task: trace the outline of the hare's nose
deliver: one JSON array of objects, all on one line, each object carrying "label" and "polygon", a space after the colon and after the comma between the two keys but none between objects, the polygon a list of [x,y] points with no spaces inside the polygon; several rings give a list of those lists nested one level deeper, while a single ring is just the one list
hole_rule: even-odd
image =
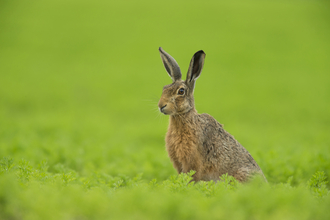
[{"label": "hare's nose", "polygon": [[168,105],[166,104],[160,108],[160,111],[163,112],[163,109]]}]

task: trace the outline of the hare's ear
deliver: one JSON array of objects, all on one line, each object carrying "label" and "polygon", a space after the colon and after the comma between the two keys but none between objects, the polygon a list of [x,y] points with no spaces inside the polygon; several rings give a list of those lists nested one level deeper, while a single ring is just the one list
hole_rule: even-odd
[{"label": "hare's ear", "polygon": [[191,87],[194,88],[195,81],[200,75],[204,64],[204,60],[206,55],[203,50],[199,50],[201,51],[196,52],[192,58],[190,63],[188,71],[186,80],[186,84]]},{"label": "hare's ear", "polygon": [[165,67],[166,70],[171,78],[172,78],[173,82],[174,82],[181,79],[182,74],[181,73],[179,65],[177,63],[173,57],[172,57],[167,53],[160,47],[159,49],[161,58]]}]

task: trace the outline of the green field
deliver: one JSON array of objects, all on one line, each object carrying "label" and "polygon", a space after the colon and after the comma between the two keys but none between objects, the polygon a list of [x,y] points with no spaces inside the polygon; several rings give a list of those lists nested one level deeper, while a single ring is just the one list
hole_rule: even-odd
[{"label": "green field", "polygon": [[[330,219],[330,190],[330,46],[330,5],[327,0],[306,1],[302,0],[278,1],[152,1],[148,0],[134,1],[39,0],[23,1],[0,0],[0,219],[73,219],[77,220],[92,219]],[[164,85],[171,83],[157,51],[160,46],[176,59],[185,75],[192,55],[201,48],[206,54],[205,67],[196,84],[195,101],[198,112],[211,114],[249,151],[262,169],[269,183],[265,184],[258,179],[243,185],[228,177],[216,184],[209,182],[189,183],[189,175],[177,175],[167,155],[164,139],[169,117],[159,113],[157,105]]]}]

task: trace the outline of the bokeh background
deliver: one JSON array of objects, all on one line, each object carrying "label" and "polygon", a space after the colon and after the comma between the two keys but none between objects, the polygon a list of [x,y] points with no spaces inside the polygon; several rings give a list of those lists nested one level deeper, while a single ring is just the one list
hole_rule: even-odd
[{"label": "bokeh background", "polygon": [[133,177],[143,172],[143,181],[155,179],[162,181],[176,174],[166,153],[164,139],[168,123],[168,117],[160,114],[156,107],[164,85],[172,83],[161,62],[158,50],[160,46],[176,59],[185,75],[192,55],[201,48],[206,54],[205,65],[201,76],[196,82],[195,101],[198,112],[211,114],[250,152],[262,169],[269,182],[275,184],[287,181],[291,177],[293,186],[305,182],[317,171],[324,171],[328,177],[330,172],[330,7],[328,0],[305,1],[301,0],[279,1],[240,0],[228,1],[211,0],[207,1],[152,1],[148,0],[132,1],[42,0],[18,1],[0,0],[0,157],[10,158],[17,162],[23,159],[35,168],[43,161],[47,161],[49,173],[59,173],[69,170],[81,177],[89,176],[96,172],[114,176]]}]

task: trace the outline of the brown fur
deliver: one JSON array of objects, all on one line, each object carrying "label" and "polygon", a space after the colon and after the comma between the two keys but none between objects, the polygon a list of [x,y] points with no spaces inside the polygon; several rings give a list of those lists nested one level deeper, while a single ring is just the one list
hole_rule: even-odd
[{"label": "brown fur", "polygon": [[[207,114],[198,114],[194,106],[193,89],[194,91],[195,81],[200,75],[204,63],[205,53],[199,50],[193,57],[190,64],[186,81],[181,80],[181,74],[179,66],[172,57],[160,48],[161,57],[168,74],[172,77],[173,83],[164,87],[162,95],[158,105],[161,112],[170,116],[170,121],[166,138],[166,148],[174,167],[178,173],[186,173],[193,169],[197,172],[192,176],[194,181],[202,180],[207,181],[211,180],[218,181],[221,175],[227,173],[241,182],[247,181],[253,174],[258,173],[264,176],[260,168],[248,151],[227,132],[222,128],[224,127],[211,116]],[[180,90],[184,89],[184,94],[180,94]]]}]

